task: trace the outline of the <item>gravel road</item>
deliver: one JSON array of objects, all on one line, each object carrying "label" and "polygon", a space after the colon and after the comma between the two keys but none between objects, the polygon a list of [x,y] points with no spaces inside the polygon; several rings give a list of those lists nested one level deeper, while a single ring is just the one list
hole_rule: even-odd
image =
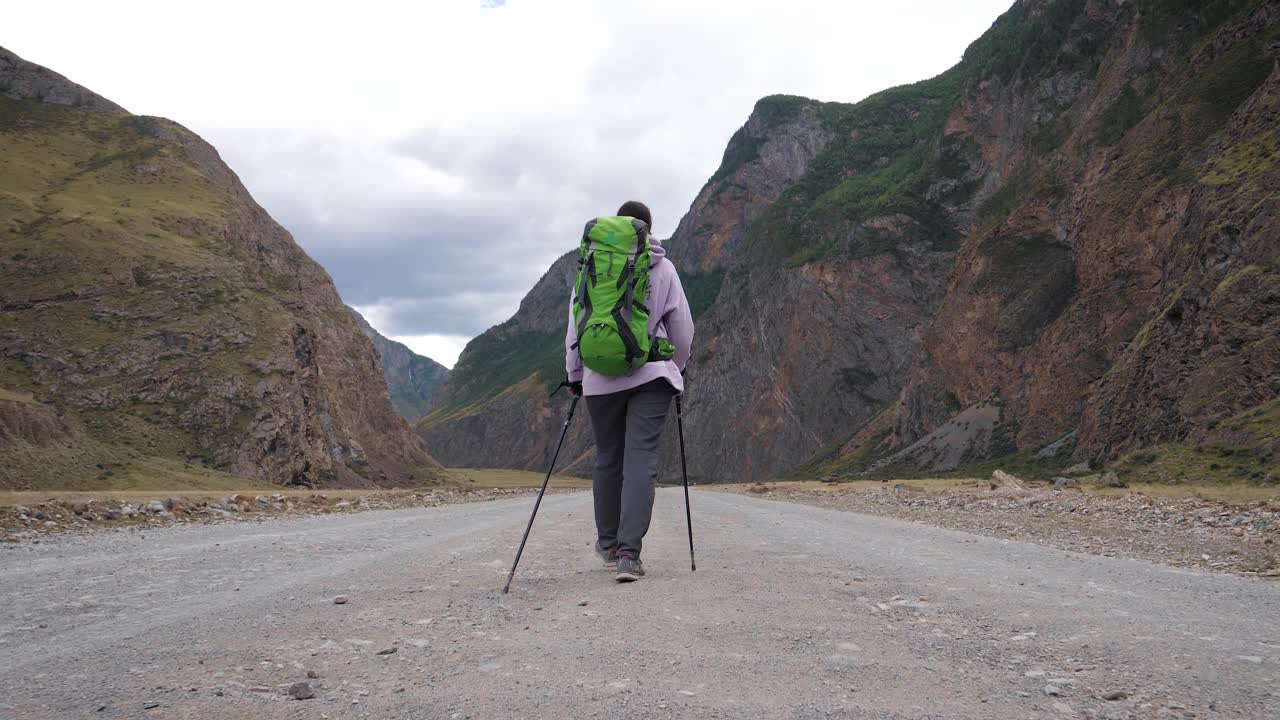
[{"label": "gravel road", "polygon": [[[69,536],[0,548],[0,719],[23,718],[1016,718],[1280,718],[1280,583],[1098,557],[890,519],[705,491],[693,493],[700,569],[690,574],[680,491],[662,490],[645,557],[649,578],[619,586],[591,552],[591,504],[586,493],[547,498],[510,596],[499,592],[531,503],[525,498],[468,505]],[[297,682],[309,682],[313,699],[293,700],[287,692]]]}]

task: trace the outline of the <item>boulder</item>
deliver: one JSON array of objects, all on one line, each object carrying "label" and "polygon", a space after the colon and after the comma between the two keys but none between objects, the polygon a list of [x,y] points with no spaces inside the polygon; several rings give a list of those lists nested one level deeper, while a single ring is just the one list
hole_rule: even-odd
[{"label": "boulder", "polygon": [[1107,487],[1114,488],[1128,488],[1127,484],[1120,479],[1117,473],[1113,470],[1107,470],[1102,477],[1102,484]]},{"label": "boulder", "polygon": [[1019,490],[1023,490],[1027,489],[1026,483],[1019,478],[1013,475],[1000,470],[995,470],[993,473],[990,486],[992,490],[1010,489]]}]

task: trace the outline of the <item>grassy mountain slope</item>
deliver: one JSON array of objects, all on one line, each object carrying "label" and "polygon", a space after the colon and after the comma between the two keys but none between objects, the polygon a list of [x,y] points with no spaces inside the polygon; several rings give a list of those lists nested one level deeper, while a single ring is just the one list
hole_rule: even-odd
[{"label": "grassy mountain slope", "polygon": [[0,486],[13,489],[107,487],[117,478],[140,474],[169,474],[179,486],[185,474],[213,472],[289,484],[357,485],[429,480],[437,465],[390,404],[378,357],[340,300],[330,279],[255,202],[210,145],[171,120],[133,115],[52,73],[0,49],[0,304]]}]

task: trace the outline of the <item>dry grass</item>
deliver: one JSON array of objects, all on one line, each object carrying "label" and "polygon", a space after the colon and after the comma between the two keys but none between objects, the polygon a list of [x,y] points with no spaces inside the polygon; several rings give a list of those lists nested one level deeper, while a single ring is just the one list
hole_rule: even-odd
[{"label": "dry grass", "polygon": [[[1134,494],[1175,499],[1193,497],[1235,505],[1246,505],[1257,501],[1280,500],[1280,487],[1255,485],[1242,483],[1184,483],[1180,484],[1150,483],[1131,483],[1128,488],[1109,488],[1097,484],[1098,475],[1080,478],[1080,488],[1086,494],[1112,497]],[[808,489],[842,491],[894,486],[900,484],[912,490],[926,492],[977,492],[989,489],[989,480],[985,478],[932,478],[928,479],[890,480],[883,482],[876,480],[858,480],[836,484],[825,483],[815,480],[770,482],[762,484],[773,488]]]},{"label": "dry grass", "polygon": [[1280,488],[1274,485],[1226,484],[1163,484],[1131,483],[1127,489],[1100,487],[1102,486],[1085,486],[1085,491],[1093,495],[1112,496],[1136,494],[1177,499],[1192,497],[1220,502],[1231,505],[1246,505],[1254,502],[1280,499]]},{"label": "dry grass", "polygon": [[[138,502],[180,496],[196,501],[214,501],[231,494],[305,496],[321,493],[331,498],[351,498],[376,494],[393,496],[447,491],[461,489],[469,490],[523,488],[539,488],[544,476],[540,473],[501,469],[450,469],[445,471],[445,483],[437,487],[387,490],[381,489],[329,489],[285,488],[240,477],[206,471],[181,478],[182,484],[174,484],[172,475],[161,475],[139,486],[94,490],[62,490],[0,491],[0,507],[37,504],[48,501],[83,502],[98,499],[110,499],[122,502]],[[589,479],[553,475],[549,487],[563,489],[590,488]],[[205,483],[190,484],[193,478]]]},{"label": "dry grass", "polygon": [[32,394],[29,392],[9,390],[0,386],[0,400],[33,404],[35,401]]},{"label": "dry grass", "polygon": [[[480,469],[461,468],[446,470],[446,482],[454,486],[469,489],[498,488],[517,488],[540,487],[545,476],[541,473],[517,470],[501,469]],[[591,487],[591,481],[587,479],[567,476],[552,475],[549,487],[567,489],[579,488],[584,489]]]},{"label": "dry grass", "polygon": [[251,496],[279,493],[290,497],[303,497],[318,493],[331,497],[347,498],[371,494],[371,492],[406,493],[411,491],[330,490],[286,489],[275,486],[258,486],[250,488],[243,487],[215,492],[207,490],[174,489],[164,490],[110,490],[88,491],[0,491],[0,507],[37,504],[48,501],[87,502],[92,500],[109,499],[121,502],[140,502],[180,496],[195,501],[215,501],[231,494],[239,494]]}]

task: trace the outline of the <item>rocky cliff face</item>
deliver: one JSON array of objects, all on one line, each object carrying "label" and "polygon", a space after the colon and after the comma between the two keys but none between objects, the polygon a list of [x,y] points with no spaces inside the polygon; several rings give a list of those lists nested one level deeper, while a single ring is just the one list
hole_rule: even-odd
[{"label": "rocky cliff face", "polygon": [[126,112],[122,107],[46,68],[25,61],[7,50],[0,48],[0,95],[16,100],[30,99],[52,104],[93,109],[108,112]]},{"label": "rocky cliff face", "polygon": [[215,471],[285,484],[356,485],[428,480],[438,466],[390,403],[377,353],[340,300],[328,275],[258,206],[212,147],[184,128],[165,119],[135,116],[57,75],[0,49],[0,205],[7,220],[0,233],[0,487],[95,487],[152,475]]},{"label": "rocky cliff face", "polygon": [[379,356],[392,402],[398,412],[409,422],[413,422],[427,413],[435,396],[447,381],[449,370],[432,359],[416,354],[405,345],[382,336],[355,309],[350,310],[360,328],[373,344]]},{"label": "rocky cliff face", "polygon": [[[754,480],[791,472],[940,471],[987,458],[1039,451],[1052,463],[1117,461],[1130,452],[1189,442],[1239,447],[1256,454],[1260,474],[1276,464],[1278,369],[1276,223],[1278,2],[1236,0],[1020,0],[944,75],[847,105],[776,96],[761,101],[667,245],[699,316],[687,409],[691,475],[702,481]],[[426,433],[451,463],[534,467],[546,460],[559,418],[538,394],[560,373],[555,362],[571,267],[562,259],[509,323],[476,340],[477,350],[522,326],[540,333],[542,361],[519,364],[466,403],[452,402],[426,424]],[[574,468],[586,467],[589,437],[582,430],[572,443]],[[460,363],[453,378],[477,388],[482,375]],[[663,472],[679,468],[667,447]]]},{"label": "rocky cliff face", "polygon": [[[1276,41],[1280,6],[1273,2],[1204,3],[1194,12],[1178,3],[1117,4],[1085,2],[1083,16],[1063,28],[1064,45],[1102,48],[1093,60],[1050,64],[1031,78],[1024,72],[995,77],[964,97],[949,119],[947,132],[971,138],[1002,182],[984,206],[952,271],[946,298],[933,319],[900,404],[892,446],[908,446],[949,421],[957,409],[994,402],[1002,406],[1003,451],[1037,447],[1070,435],[1076,460],[1112,461],[1125,452],[1163,443],[1210,440],[1212,427],[1275,398],[1280,355],[1276,341],[1276,200],[1260,188],[1276,184],[1275,143]],[[947,469],[945,464],[907,464],[914,469]],[[1245,440],[1247,448],[1266,446],[1265,437]],[[1028,4],[1044,13],[1053,4]]]}]

